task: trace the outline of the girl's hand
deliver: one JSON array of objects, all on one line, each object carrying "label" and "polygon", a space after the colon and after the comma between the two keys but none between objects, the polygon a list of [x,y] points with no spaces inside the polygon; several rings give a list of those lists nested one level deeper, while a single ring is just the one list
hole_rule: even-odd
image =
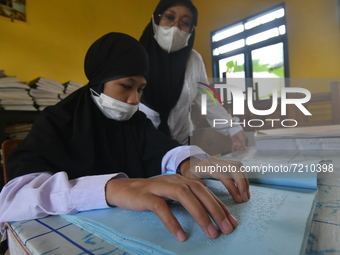
[{"label": "girl's hand", "polygon": [[220,180],[228,190],[234,201],[239,203],[248,201],[250,197],[249,185],[249,181],[246,174],[241,172],[241,168],[242,164],[240,161],[224,160],[220,160],[214,157],[211,157],[204,160],[192,159],[184,160],[180,166],[180,169],[183,176],[187,178],[212,178]]},{"label": "girl's hand", "polygon": [[179,223],[169,208],[165,199],[169,199],[177,201],[183,205],[196,221],[205,233],[208,238],[216,238],[219,234],[217,230],[214,226],[212,220],[215,222],[223,233],[227,234],[231,233],[238,224],[237,220],[233,217],[225,205],[205,186],[203,181],[192,179],[188,179],[179,175],[168,175],[145,179],[127,179],[123,178],[119,179],[111,179],[107,184],[105,190],[107,203],[111,206],[117,206],[123,209],[127,209],[139,211],[145,211],[149,210],[154,212],[178,241],[185,241],[187,237]]}]

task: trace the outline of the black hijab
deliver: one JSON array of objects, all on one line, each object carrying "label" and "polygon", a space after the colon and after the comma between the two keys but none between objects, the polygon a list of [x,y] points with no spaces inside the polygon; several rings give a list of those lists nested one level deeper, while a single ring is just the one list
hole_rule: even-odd
[{"label": "black hijab", "polygon": [[79,89],[56,105],[47,108],[39,115],[30,132],[24,141],[8,159],[9,174],[11,179],[20,175],[37,172],[50,172],[55,173],[61,171],[67,172],[71,180],[82,176],[124,172],[131,177],[150,177],[161,173],[161,161],[166,152],[179,145],[176,141],[171,140],[162,133],[157,131],[142,112],[137,111],[129,121],[115,121],[104,116],[95,103],[91,96],[90,88],[96,88],[99,93],[103,83],[119,77],[126,77],[140,75],[147,77],[147,55],[144,49],[137,40],[124,34],[116,33],[109,33],[98,40],[91,46],[86,55],[85,62],[85,71],[89,84]]},{"label": "black hijab", "polygon": [[[143,103],[160,114],[161,122],[159,126],[159,129],[170,137],[170,133],[167,121],[171,110],[177,102],[180,96],[183,86],[187,61],[194,44],[195,30],[193,30],[187,46],[178,51],[170,53],[165,52],[158,44],[154,37],[152,19],[146,27],[139,41],[143,44],[149,55],[149,74],[148,85],[143,94],[142,101]],[[156,24],[159,25],[159,15],[174,4],[181,3],[185,4],[191,11],[193,15],[193,22],[194,26],[197,26],[198,13],[196,8],[193,4],[191,0],[161,0],[154,11],[153,16]]]}]

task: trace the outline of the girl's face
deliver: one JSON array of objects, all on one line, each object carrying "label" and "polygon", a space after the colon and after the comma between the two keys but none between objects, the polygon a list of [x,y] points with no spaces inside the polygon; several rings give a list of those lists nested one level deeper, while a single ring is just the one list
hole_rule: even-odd
[{"label": "girl's face", "polygon": [[178,27],[180,29],[185,32],[190,33],[192,29],[193,25],[193,15],[189,8],[184,5],[185,4],[178,3],[166,9],[160,16],[160,20],[159,25],[162,26],[170,26],[168,27],[174,26]]},{"label": "girl's face", "polygon": [[145,76],[131,76],[133,77],[128,77],[115,80],[107,82],[104,85],[104,89],[103,93],[108,96],[117,100],[130,104],[135,105],[139,103],[144,89],[146,85],[146,81],[144,77]]}]

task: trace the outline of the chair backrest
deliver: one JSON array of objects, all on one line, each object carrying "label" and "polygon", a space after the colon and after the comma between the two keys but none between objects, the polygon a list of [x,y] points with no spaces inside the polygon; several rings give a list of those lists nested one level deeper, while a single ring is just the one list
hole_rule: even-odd
[{"label": "chair backrest", "polygon": [[13,151],[23,140],[24,139],[9,139],[11,140],[6,140],[2,143],[2,147],[3,173],[4,181],[5,185],[7,183],[9,179],[8,174],[6,163],[9,156]]},{"label": "chair backrest", "polygon": [[[298,126],[314,126],[329,125],[340,124],[340,101],[339,86],[339,82],[334,82],[330,84],[330,92],[322,93],[315,93],[311,94],[311,99],[303,105],[312,113],[312,117],[304,115],[297,107],[293,105],[290,109],[287,110],[288,116],[289,118],[294,119],[298,122]],[[298,93],[294,93],[291,98],[297,98],[302,97]],[[330,114],[330,116],[326,116]],[[330,113],[329,109],[330,107]]]}]

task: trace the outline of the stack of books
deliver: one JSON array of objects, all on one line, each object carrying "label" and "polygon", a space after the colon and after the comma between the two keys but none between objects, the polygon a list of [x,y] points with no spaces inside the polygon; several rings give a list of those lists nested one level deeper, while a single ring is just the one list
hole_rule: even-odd
[{"label": "stack of books", "polygon": [[0,71],[0,107],[5,110],[20,110],[35,111],[37,110],[34,105],[34,102],[32,98],[28,93],[30,88],[26,83],[20,82],[16,76],[9,76],[5,75],[4,71]]},{"label": "stack of books", "polygon": [[64,83],[63,84],[65,88],[65,93],[63,95],[59,95],[61,99],[64,99],[65,98],[72,93],[84,85],[81,84],[73,81],[69,81]]},{"label": "stack of books", "polygon": [[43,110],[46,106],[54,105],[60,101],[63,96],[65,88],[64,85],[52,79],[42,77],[38,77],[30,82],[29,84],[30,88],[31,88],[29,92],[30,96],[32,96],[39,110]]},{"label": "stack of books", "polygon": [[19,124],[15,124],[7,125],[5,128],[5,134],[7,139],[24,139],[27,135],[31,129],[33,124],[31,123],[17,123]]}]

